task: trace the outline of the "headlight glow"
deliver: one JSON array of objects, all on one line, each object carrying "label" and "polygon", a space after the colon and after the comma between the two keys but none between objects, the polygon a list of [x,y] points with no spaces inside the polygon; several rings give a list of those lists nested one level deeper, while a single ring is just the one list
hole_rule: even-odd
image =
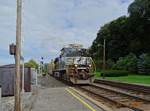
[{"label": "headlight glow", "polygon": [[92,65],[89,65],[89,67],[92,67]]},{"label": "headlight glow", "polygon": [[75,67],[78,67],[77,63],[76,65],[75,63]]}]

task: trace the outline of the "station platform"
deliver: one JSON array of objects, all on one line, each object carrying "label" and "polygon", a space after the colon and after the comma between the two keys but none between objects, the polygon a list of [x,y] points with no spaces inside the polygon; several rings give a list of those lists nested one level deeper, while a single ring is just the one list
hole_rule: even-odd
[{"label": "station platform", "polygon": [[69,88],[70,87],[66,86],[64,87],[48,88],[41,88],[38,92],[36,99],[34,102],[33,106],[31,111],[104,111],[98,107],[91,102],[82,97],[76,93],[72,92]]}]

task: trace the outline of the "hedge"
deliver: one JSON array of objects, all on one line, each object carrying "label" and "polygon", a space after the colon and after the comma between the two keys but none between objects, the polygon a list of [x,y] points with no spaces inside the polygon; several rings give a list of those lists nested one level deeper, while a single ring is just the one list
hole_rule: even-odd
[{"label": "hedge", "polygon": [[116,70],[108,70],[106,71],[102,71],[101,74],[102,78],[104,74],[105,77],[117,77],[124,76],[128,76],[129,72],[128,71]]}]

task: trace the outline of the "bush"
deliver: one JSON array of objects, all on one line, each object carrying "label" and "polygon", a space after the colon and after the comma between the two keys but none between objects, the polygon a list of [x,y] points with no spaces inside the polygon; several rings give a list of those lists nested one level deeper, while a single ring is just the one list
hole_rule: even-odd
[{"label": "bush", "polygon": [[97,71],[94,73],[96,78],[99,78],[101,76],[101,72]]},{"label": "bush", "polygon": [[107,67],[109,69],[111,69],[115,63],[113,60],[109,59],[106,61]]},{"label": "bush", "polygon": [[124,76],[128,76],[128,71],[116,70],[109,70],[107,71],[102,71],[101,74],[102,78],[103,76],[108,77],[117,77]]},{"label": "bush", "polygon": [[118,61],[117,61],[115,65],[113,65],[113,69],[122,70],[127,70],[131,72],[136,72],[137,70],[137,62],[138,60],[135,54],[131,53],[130,54],[124,57],[120,57]]},{"label": "bush", "polygon": [[97,71],[101,71],[102,68],[101,68],[103,64],[103,61],[101,60],[94,60],[94,62],[96,66]]},{"label": "bush", "polygon": [[140,56],[138,60],[138,73],[143,74],[150,75],[150,54],[144,54],[140,55]]}]

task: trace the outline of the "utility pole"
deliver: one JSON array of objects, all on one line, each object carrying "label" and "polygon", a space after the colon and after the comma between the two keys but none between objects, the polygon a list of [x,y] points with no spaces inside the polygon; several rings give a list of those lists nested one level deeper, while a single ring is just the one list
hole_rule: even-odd
[{"label": "utility pole", "polygon": [[[107,69],[106,68],[106,39],[104,37],[103,46],[103,70]],[[105,75],[103,74],[102,78],[103,76],[103,79],[105,79]]]},{"label": "utility pole", "polygon": [[103,46],[103,70],[107,69],[106,68],[106,39],[104,37]]},{"label": "utility pole", "polygon": [[21,104],[20,89],[20,65],[21,49],[21,16],[22,4],[22,0],[17,0],[17,11],[16,26],[16,51],[15,60],[16,70],[15,74],[16,72],[15,79],[15,104],[14,111],[21,111]]}]

